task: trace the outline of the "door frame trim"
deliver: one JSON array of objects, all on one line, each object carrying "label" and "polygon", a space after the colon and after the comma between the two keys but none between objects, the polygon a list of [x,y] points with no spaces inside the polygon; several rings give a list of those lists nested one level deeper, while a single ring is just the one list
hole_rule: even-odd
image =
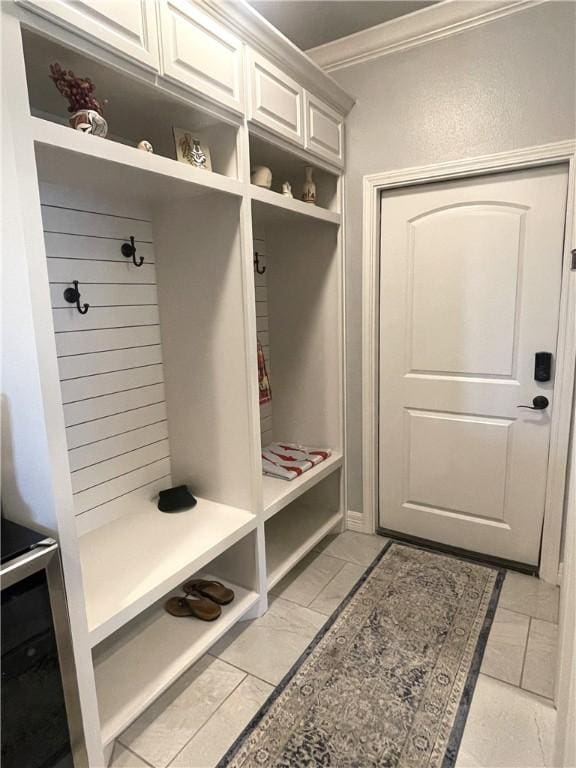
[{"label": "door frame trim", "polygon": [[455,161],[368,175],[363,177],[362,316],[362,415],[363,505],[364,531],[372,533],[376,530],[379,492],[378,483],[378,383],[380,224],[380,196],[382,191],[437,181],[478,176],[497,172],[519,170],[558,164],[568,165],[568,188],[558,335],[556,358],[555,406],[552,417],[545,509],[541,545],[540,578],[554,584],[559,583],[560,553],[568,452],[571,433],[572,402],[576,356],[575,306],[576,302],[576,272],[571,270],[571,250],[576,247],[576,217],[574,209],[576,200],[576,141],[569,140],[534,147]]}]

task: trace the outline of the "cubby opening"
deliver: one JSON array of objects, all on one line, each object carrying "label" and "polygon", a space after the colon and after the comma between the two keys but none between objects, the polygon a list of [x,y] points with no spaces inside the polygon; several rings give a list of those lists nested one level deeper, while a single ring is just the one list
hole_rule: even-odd
[{"label": "cubby opening", "polygon": [[240,619],[257,604],[259,599],[256,572],[256,532],[252,531],[221,556],[213,560],[198,573],[190,572],[181,582],[196,578],[217,579],[234,590],[235,598],[231,604],[222,607],[222,615],[214,621],[208,622],[186,617],[175,617],[166,612],[164,605],[168,598],[183,595],[182,584],[166,593],[155,603],[93,649],[93,656],[103,743],[105,747],[124,730],[130,723]]},{"label": "cubby opening", "polygon": [[134,147],[144,139],[151,143],[156,154],[176,161],[177,156],[173,128],[188,131],[210,150],[212,172],[232,178],[238,178],[237,143],[238,126],[200,108],[191,102],[176,97],[166,90],[95,60],[29,30],[23,30],[22,35],[31,115],[35,117],[68,126],[68,103],[49,78],[49,65],[56,62],[79,77],[89,77],[96,86],[94,95],[100,101],[107,99],[103,112],[108,124],[107,140]]},{"label": "cubby opening", "polygon": [[263,503],[265,517],[269,517],[342,464],[341,377],[341,359],[339,337],[341,326],[340,268],[337,256],[338,230],[330,224],[298,218],[290,223],[289,236],[283,221],[275,221],[270,215],[260,216],[258,206],[254,204],[254,251],[259,254],[260,269],[265,268],[264,274],[255,273],[255,282],[258,338],[263,350],[270,382],[272,400],[261,406],[261,433],[263,448],[267,443],[282,441],[331,450],[331,456],[296,479],[288,480],[263,476]]},{"label": "cubby opening", "polygon": [[337,470],[303,494],[265,522],[265,530],[268,588],[272,588],[309,552],[330,532],[339,528],[343,519],[342,502],[342,486],[341,470]]},{"label": "cubby opening", "polygon": [[[178,198],[179,182],[171,192],[145,201],[126,193],[121,197],[111,184],[107,194],[54,184],[61,179],[45,173],[56,164],[42,161],[39,166],[46,253],[77,531],[79,540],[89,634],[95,645],[143,611],[190,573],[203,567],[255,527],[251,447],[254,440],[249,412],[249,384],[244,351],[240,198],[217,192],[191,198]],[[168,515],[157,510],[158,491],[186,483],[199,502],[192,509]],[[81,306],[90,304],[85,315],[63,295],[77,280]],[[121,252],[134,237],[134,260]],[[73,179],[75,154],[71,154],[67,178]],[[40,153],[45,161],[52,151],[45,145]]]},{"label": "cubby opening", "polygon": [[250,164],[252,169],[258,166],[264,166],[270,169],[272,173],[272,183],[271,190],[281,195],[283,182],[290,182],[294,199],[300,201],[302,197],[302,188],[306,177],[305,172],[306,166],[312,165],[317,197],[316,206],[327,210],[338,211],[338,187],[339,177],[297,154],[283,149],[251,133],[249,142],[250,150]]}]

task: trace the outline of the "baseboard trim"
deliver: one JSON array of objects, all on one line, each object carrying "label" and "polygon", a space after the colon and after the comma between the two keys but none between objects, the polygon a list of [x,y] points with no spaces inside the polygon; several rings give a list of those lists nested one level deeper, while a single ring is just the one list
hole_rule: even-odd
[{"label": "baseboard trim", "polygon": [[389,529],[378,527],[377,532],[378,534],[397,541],[416,545],[423,548],[490,565],[500,568],[511,570],[530,575],[538,576],[538,566],[533,566],[460,548],[447,545],[397,532]]},{"label": "baseboard trim", "polygon": [[365,516],[361,513],[357,511],[353,510],[348,510],[346,516],[346,528],[349,530],[364,533],[366,532],[365,525]]}]

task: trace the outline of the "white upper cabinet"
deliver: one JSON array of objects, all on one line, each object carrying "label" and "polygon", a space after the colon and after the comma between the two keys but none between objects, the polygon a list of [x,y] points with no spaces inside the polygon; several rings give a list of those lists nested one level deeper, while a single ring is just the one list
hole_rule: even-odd
[{"label": "white upper cabinet", "polygon": [[126,58],[134,60],[154,70],[159,67],[158,35],[155,4],[154,0],[64,0],[16,0],[23,6],[98,44],[110,49]]},{"label": "white upper cabinet", "polygon": [[302,87],[283,72],[255,52],[251,51],[250,56],[250,110],[249,117],[252,121],[265,127],[285,138],[304,147],[304,127],[303,112],[304,92]]},{"label": "white upper cabinet", "polygon": [[340,166],[343,166],[343,117],[315,97],[306,92],[305,96],[306,106],[306,139],[305,146],[308,151],[333,162]]},{"label": "white upper cabinet", "polygon": [[201,95],[211,98],[239,112],[243,112],[242,63],[242,46],[240,41],[211,18],[203,13],[192,3],[187,0],[159,0],[162,48],[162,74],[171,81],[193,90]]}]

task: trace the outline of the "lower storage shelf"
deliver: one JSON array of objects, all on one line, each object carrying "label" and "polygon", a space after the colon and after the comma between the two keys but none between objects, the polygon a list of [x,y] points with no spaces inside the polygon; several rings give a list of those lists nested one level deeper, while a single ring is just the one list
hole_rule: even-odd
[{"label": "lower storage shelf", "polygon": [[256,526],[256,517],[247,511],[198,497],[198,503],[193,509],[173,514],[164,514],[158,511],[154,502],[143,503],[136,513],[128,514],[80,537],[80,547],[88,622],[92,646],[96,645],[153,604],[192,573],[208,567],[208,563],[238,541]]},{"label": "lower storage shelf", "polygon": [[[189,667],[202,655],[259,601],[258,593],[243,588],[229,581],[223,581],[235,591],[235,599],[229,606],[223,606],[220,618],[212,622],[205,622],[192,618],[177,618],[170,615],[163,608],[167,595],[120,630],[93,649],[94,664],[101,723],[103,746],[107,746]],[[207,574],[198,574],[202,578],[216,578]],[[183,594],[177,591],[172,594]]]},{"label": "lower storage shelf", "polygon": [[320,507],[308,507],[296,510],[293,515],[291,508],[287,507],[283,512],[270,519],[266,524],[266,548],[268,583],[268,590],[272,588],[308,553],[329,533],[343,520],[343,513],[339,511],[334,513],[327,512]]},{"label": "lower storage shelf", "polygon": [[331,456],[296,479],[289,481],[264,475],[262,480],[263,486],[264,518],[268,519],[342,466],[343,460],[342,454],[334,451]]}]

